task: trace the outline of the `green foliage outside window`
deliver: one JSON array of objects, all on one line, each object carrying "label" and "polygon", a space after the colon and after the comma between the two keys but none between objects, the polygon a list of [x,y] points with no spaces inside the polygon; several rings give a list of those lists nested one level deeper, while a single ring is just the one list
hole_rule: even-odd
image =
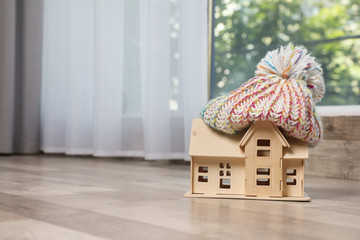
[{"label": "green foliage outside window", "polygon": [[360,7],[359,0],[326,0],[320,1],[298,0],[216,0],[214,6],[214,53],[211,97],[215,97],[235,89],[244,82],[253,77],[256,66],[260,59],[265,56],[266,52],[274,49],[289,42],[305,46],[317,59],[322,66],[326,85],[326,93],[320,105],[331,105],[360,104]]}]

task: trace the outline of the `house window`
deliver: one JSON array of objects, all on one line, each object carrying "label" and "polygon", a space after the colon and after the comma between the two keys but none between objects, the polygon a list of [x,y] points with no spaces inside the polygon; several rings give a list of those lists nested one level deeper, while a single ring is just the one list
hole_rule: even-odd
[{"label": "house window", "polygon": [[287,169],[287,176],[296,176],[296,169]]},{"label": "house window", "polygon": [[257,146],[270,146],[270,139],[258,139],[257,142]]},{"label": "house window", "polygon": [[296,185],[296,179],[294,178],[287,178],[286,183],[288,185]]},{"label": "house window", "polygon": [[269,158],[271,155],[270,150],[271,144],[271,140],[269,139],[257,139],[256,142],[256,156],[258,157],[265,158]]},{"label": "house window", "polygon": [[270,157],[270,150],[257,150],[257,157]]},{"label": "house window", "polygon": [[230,179],[220,178],[220,188],[225,189],[230,189],[231,187],[231,181]]},{"label": "house window", "polygon": [[270,179],[268,178],[257,178],[257,186],[270,186]]},{"label": "house window", "polygon": [[198,177],[198,182],[202,183],[206,183],[208,182],[208,178],[207,174],[209,170],[208,167],[209,166],[199,166],[198,169],[199,176]]},{"label": "house window", "polygon": [[231,163],[227,162],[223,162],[219,163],[219,175],[220,177],[219,188],[224,189],[230,189],[231,187]]},{"label": "house window", "polygon": [[287,177],[286,181],[286,185],[296,185],[297,183],[296,178],[297,174],[297,170],[295,169],[286,169],[286,173]]},{"label": "house window", "polygon": [[227,169],[231,169],[231,163],[219,163],[219,168],[222,169],[226,168]]},{"label": "house window", "polygon": [[198,172],[201,173],[208,173],[208,167],[206,166],[199,166],[199,168]]},{"label": "house window", "polygon": [[271,168],[267,167],[259,167],[257,168],[256,169],[256,186],[270,186],[271,172]]},{"label": "house window", "polygon": [[270,168],[257,168],[257,173],[256,171],[257,175],[270,175]]},{"label": "house window", "polygon": [[198,178],[198,182],[208,182],[208,177],[207,176],[203,176],[201,174]]}]

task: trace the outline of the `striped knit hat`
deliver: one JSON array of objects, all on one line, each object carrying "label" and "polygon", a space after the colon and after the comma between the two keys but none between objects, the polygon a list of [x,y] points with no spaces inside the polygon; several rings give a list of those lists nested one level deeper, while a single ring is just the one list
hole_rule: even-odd
[{"label": "striped knit hat", "polygon": [[245,83],[237,89],[210,101],[201,111],[201,117],[207,124],[216,129],[226,133],[233,134],[242,129],[250,125],[252,122],[260,120],[270,120],[277,126],[283,129],[286,133],[311,145],[316,145],[321,138],[321,123],[319,118],[315,112],[315,104],[321,100],[325,92],[325,88],[322,73],[322,68],[304,47],[288,44],[270,52],[260,61],[255,72],[255,77]]}]

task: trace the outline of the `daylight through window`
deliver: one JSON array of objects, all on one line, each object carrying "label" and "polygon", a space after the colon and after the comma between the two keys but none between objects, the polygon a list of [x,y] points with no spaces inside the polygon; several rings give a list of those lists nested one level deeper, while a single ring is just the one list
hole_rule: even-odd
[{"label": "daylight through window", "polygon": [[211,84],[211,98],[219,96],[237,88],[243,83],[253,77],[258,62],[265,55],[268,50],[272,50],[291,41],[295,44],[304,45],[320,63],[324,71],[324,76],[326,87],[326,95],[318,105],[360,104],[360,45],[360,2],[356,0],[322,0],[318,1],[300,0],[271,0],[267,1],[257,0],[216,0],[214,4],[213,27],[213,46]]}]

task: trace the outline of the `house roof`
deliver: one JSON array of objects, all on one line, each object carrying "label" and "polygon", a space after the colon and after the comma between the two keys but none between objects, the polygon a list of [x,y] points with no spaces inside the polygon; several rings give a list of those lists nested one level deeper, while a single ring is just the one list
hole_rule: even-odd
[{"label": "house roof", "polygon": [[289,148],[284,148],[283,153],[283,159],[308,159],[308,145],[307,143],[300,140],[296,139],[292,137],[287,137],[287,139],[291,147]]},{"label": "house roof", "polygon": [[273,131],[275,135],[279,140],[282,143],[283,147],[287,147],[289,148],[290,146],[288,142],[281,132],[280,131],[274,124],[269,121],[258,121],[253,124],[252,125],[241,140],[239,144],[240,144],[241,148],[245,146],[247,142],[255,131],[258,126],[262,126],[267,125],[266,127],[271,128]]},{"label": "house roof", "polygon": [[215,130],[208,126],[203,120],[199,119],[194,119],[192,123],[192,128],[191,133],[189,153],[190,156],[202,156],[235,157],[244,157],[244,151],[240,148],[239,143],[244,133],[240,134],[231,135],[222,133]]},{"label": "house roof", "polygon": [[[215,130],[207,125],[202,119],[194,119],[192,123],[192,127],[190,141],[189,156],[202,156],[225,157],[236,157],[245,158],[245,153],[243,147],[256,129],[256,125],[260,122],[255,122],[247,131],[245,130],[233,135],[226,134]],[[279,139],[283,146],[283,159],[308,159],[308,144],[297,139],[283,135],[277,127],[270,122],[262,122],[259,124],[268,124],[274,130],[275,134]]]}]

